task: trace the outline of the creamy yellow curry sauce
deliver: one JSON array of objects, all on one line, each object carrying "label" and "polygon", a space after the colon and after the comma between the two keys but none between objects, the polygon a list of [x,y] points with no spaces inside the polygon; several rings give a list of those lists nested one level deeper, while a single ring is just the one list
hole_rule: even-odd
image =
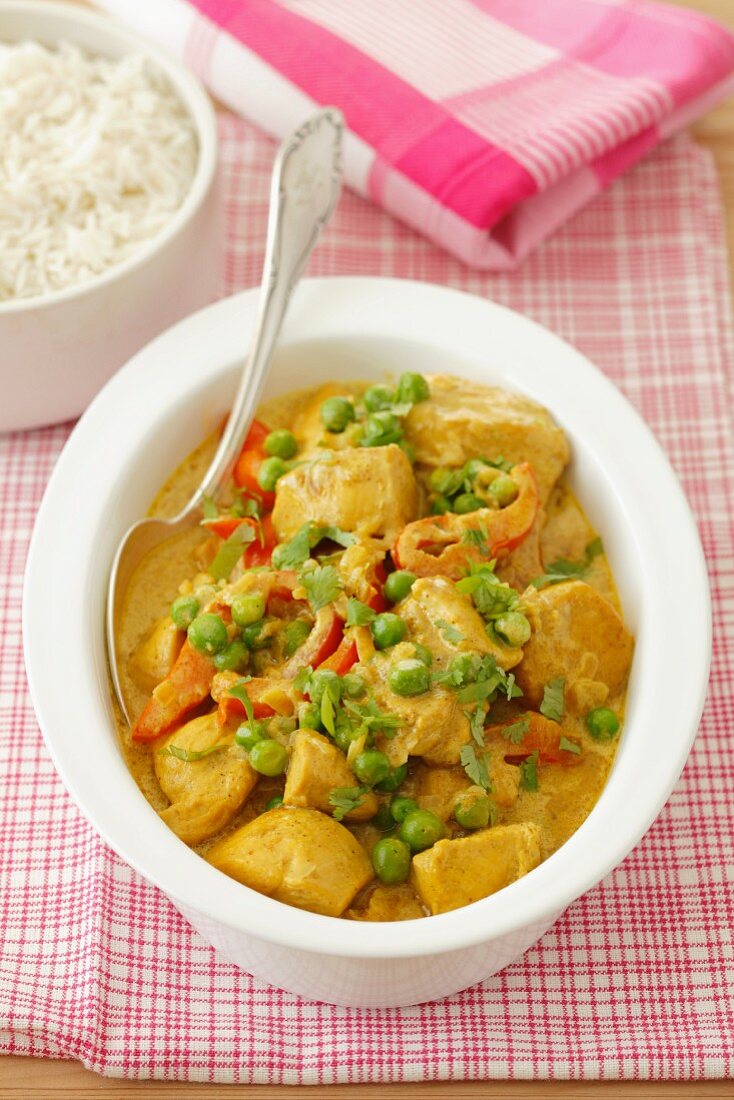
[{"label": "creamy yellow curry sauce", "polygon": [[[532,870],[576,831],[600,796],[619,738],[634,640],[624,625],[602,542],[562,479],[570,448],[548,412],[524,397],[451,377],[404,374],[393,386],[333,383],[263,405],[222,500],[208,502],[200,528],[157,549],[142,563],[128,591],[119,638],[124,692],[136,721],[132,729],[119,722],[127,761],[144,795],[178,836],[223,872],[262,893],[314,912],[357,920],[401,920],[449,911],[487,896]],[[193,493],[217,443],[210,438],[195,450],[155,498],[152,514],[173,514]]]}]

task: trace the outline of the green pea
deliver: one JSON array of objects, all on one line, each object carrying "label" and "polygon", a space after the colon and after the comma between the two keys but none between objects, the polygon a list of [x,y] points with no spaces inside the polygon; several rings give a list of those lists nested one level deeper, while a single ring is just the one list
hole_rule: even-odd
[{"label": "green pea", "polygon": [[375,815],[369,823],[382,832],[388,832],[394,828],[395,823],[390,812],[389,806],[385,803],[381,802]]},{"label": "green pea", "polygon": [[431,683],[431,673],[424,663],[416,658],[409,658],[397,662],[390,672],[389,677],[389,684],[391,689],[395,694],[403,696],[415,696],[428,691]]},{"label": "green pea", "polygon": [[234,738],[235,742],[247,751],[251,750],[256,743],[267,739],[267,735],[258,721],[254,723],[244,723],[240,725],[235,733]]},{"label": "green pea", "polygon": [[586,727],[593,738],[600,741],[612,740],[618,733],[620,724],[616,714],[608,707],[597,707],[588,712],[585,719]]},{"label": "green pea", "polygon": [[250,625],[261,620],[265,612],[266,603],[264,597],[258,593],[243,593],[235,596],[231,605],[232,618],[236,625],[242,627]]},{"label": "green pea", "polygon": [[413,645],[416,658],[429,668],[433,665],[433,654],[430,649],[421,643],[414,642]]},{"label": "green pea", "polygon": [[468,493],[463,493],[456,497],[452,505],[453,511],[457,514],[468,514],[484,507],[484,502],[474,494]]},{"label": "green pea", "polygon": [[320,714],[320,708],[314,702],[304,702],[298,705],[297,714],[299,728],[305,728],[318,731],[323,730]]},{"label": "green pea", "polygon": [[473,482],[488,468],[489,464],[485,459],[479,458],[469,460],[465,465],[463,473],[465,478]]},{"label": "green pea", "polygon": [[414,853],[422,851],[432,846],[446,834],[443,822],[432,812],[418,809],[408,813],[400,826],[399,833],[400,838],[410,849]]},{"label": "green pea", "polygon": [[366,409],[369,413],[379,411],[390,406],[393,402],[393,394],[385,385],[373,385],[366,390],[363,396],[363,402]]},{"label": "green pea", "polygon": [[528,620],[522,612],[512,611],[497,618],[494,623],[495,632],[511,646],[518,647],[525,645],[531,636],[531,628]]},{"label": "green pea", "polygon": [[436,515],[442,515],[452,511],[452,503],[449,498],[441,494],[440,494],[434,498],[431,505],[431,514]]},{"label": "green pea", "polygon": [[457,478],[457,473],[447,468],[438,467],[432,470],[429,479],[429,487],[436,493],[449,495],[457,490],[461,483],[460,478]]},{"label": "green pea", "polygon": [[350,400],[342,397],[330,397],[323,402],[320,409],[321,421],[326,429],[334,433],[340,433],[344,431],[348,424],[355,420],[355,412],[353,404]]},{"label": "green pea", "polygon": [[372,865],[376,875],[382,882],[388,885],[395,885],[403,882],[407,879],[410,868],[411,854],[407,845],[399,839],[394,837],[386,837],[379,840],[375,845],[371,854]]},{"label": "green pea", "polygon": [[399,788],[406,778],[408,769],[407,764],[403,764],[399,766],[392,768],[390,774],[383,780],[379,783],[375,785],[376,789],[382,792],[386,792],[391,793]]},{"label": "green pea", "polygon": [[229,639],[226,626],[220,617],[213,613],[205,613],[197,616],[188,627],[188,638],[193,648],[202,653],[212,656],[221,651],[228,645]]},{"label": "green pea", "polygon": [[289,659],[300,647],[308,637],[311,632],[311,626],[305,621],[301,619],[296,619],[287,625],[284,632],[284,656]]},{"label": "green pea", "polygon": [[359,698],[365,693],[366,689],[365,684],[361,677],[356,674],[348,673],[341,678],[341,688],[343,696],[352,699]]},{"label": "green pea", "polygon": [[517,498],[519,491],[517,484],[512,478],[505,474],[500,474],[491,482],[488,488],[488,492],[497,502],[501,507],[505,507]]},{"label": "green pea", "polygon": [[250,750],[249,754],[251,767],[260,774],[272,777],[282,774],[286,768],[288,757],[287,750],[277,741],[270,739],[265,739],[255,743]]},{"label": "green pea", "polygon": [[372,622],[370,627],[374,644],[378,650],[383,650],[399,643],[405,636],[407,628],[405,622],[396,614],[389,612],[385,612],[378,615]]},{"label": "green pea", "polygon": [[264,808],[266,812],[267,811],[279,808],[283,805],[284,799],[282,795],[275,795],[266,803]]},{"label": "green pea", "polygon": [[337,724],[334,737],[334,741],[338,748],[346,755],[348,752],[351,744],[362,736],[359,727],[353,727],[347,724]]},{"label": "green pea", "polygon": [[328,691],[331,699],[335,704],[340,701],[342,692],[342,685],[340,677],[333,671],[328,669],[322,669],[314,672],[311,678],[311,682],[309,693],[311,700],[320,706],[324,693]]},{"label": "green pea", "polygon": [[263,447],[266,453],[271,456],[275,456],[281,459],[286,460],[292,459],[298,451],[298,447],[296,439],[292,432],[286,429],[279,429],[269,433],[264,440]]},{"label": "green pea", "polygon": [[352,766],[355,774],[361,783],[372,786],[388,777],[391,771],[391,766],[385,754],[376,750],[368,750],[361,753],[355,758]]},{"label": "green pea", "polygon": [[386,598],[392,603],[397,603],[407,596],[416,580],[416,575],[406,570],[398,570],[388,576],[383,587],[383,592]]},{"label": "green pea", "polygon": [[234,640],[223,650],[218,653],[214,656],[214,663],[217,669],[221,671],[227,670],[236,671],[241,671],[247,664],[249,657],[249,651],[246,645],[240,640]]},{"label": "green pea", "polygon": [[486,795],[472,792],[466,792],[457,799],[454,809],[454,818],[461,827],[467,829],[477,829],[486,827],[490,822],[492,814],[492,802]]},{"label": "green pea", "polygon": [[430,392],[428,384],[425,378],[421,374],[412,372],[404,372],[399,378],[397,388],[397,398],[399,402],[403,402],[418,403],[425,400],[430,396]]},{"label": "green pea", "polygon": [[391,443],[398,443],[402,438],[403,434],[400,420],[391,412],[384,410],[371,414],[367,419],[364,426],[364,432],[360,441],[361,446],[368,447],[385,446]]},{"label": "green pea", "polygon": [[287,472],[287,467],[284,461],[275,455],[264,460],[260,466],[257,477],[258,483],[263,490],[270,492],[275,490],[277,482],[281,476]]},{"label": "green pea", "polygon": [[480,666],[481,660],[475,653],[462,653],[453,658],[449,665],[449,671],[452,681],[462,685],[470,684],[476,681]]},{"label": "green pea", "polygon": [[395,823],[400,824],[404,821],[408,814],[417,810],[420,808],[416,801],[406,796],[397,796],[391,800],[390,809],[391,815]]},{"label": "green pea", "polygon": [[251,650],[259,650],[264,648],[271,643],[271,636],[262,634],[265,624],[265,620],[261,620],[242,627],[241,634],[243,643]]},{"label": "green pea", "polygon": [[176,627],[180,630],[187,630],[199,612],[200,608],[200,601],[193,595],[186,595],[177,598],[172,604],[170,612],[171,617]]}]

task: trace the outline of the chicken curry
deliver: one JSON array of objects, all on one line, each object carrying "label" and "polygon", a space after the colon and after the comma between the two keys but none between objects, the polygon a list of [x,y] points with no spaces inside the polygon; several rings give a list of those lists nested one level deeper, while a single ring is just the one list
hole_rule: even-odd
[{"label": "chicken curry", "polygon": [[[128,763],[143,793],[169,827],[215,867],[249,887],[295,907],[350,920],[391,921],[439,914],[481,899],[520,878],[557,849],[586,818],[604,786],[621,727],[634,641],[624,624],[603,545],[561,476],[570,458],[567,439],[546,410],[522,396],[453,377],[403,374],[393,386],[335,382],[263,405],[221,500],[206,500],[200,528],[156,548],[140,565],[127,594],[119,637],[123,687],[136,723],[119,727]],[[212,455],[216,439],[203,443],[176,472],[153,503],[153,514],[172,514],[191,496]]]}]

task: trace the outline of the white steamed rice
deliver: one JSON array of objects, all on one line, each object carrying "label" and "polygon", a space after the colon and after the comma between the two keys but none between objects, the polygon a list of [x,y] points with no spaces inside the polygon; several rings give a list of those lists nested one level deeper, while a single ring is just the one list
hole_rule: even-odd
[{"label": "white steamed rice", "polygon": [[87,55],[68,42],[52,50],[33,42],[0,44],[0,301],[32,297],[85,282],[128,257],[163,228],[184,199],[195,172],[198,152],[193,122],[162,72],[142,55],[130,55],[118,61]]}]

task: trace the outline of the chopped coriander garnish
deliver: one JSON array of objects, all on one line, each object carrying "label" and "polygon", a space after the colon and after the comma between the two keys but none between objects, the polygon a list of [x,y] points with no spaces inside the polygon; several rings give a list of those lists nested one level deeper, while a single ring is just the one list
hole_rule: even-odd
[{"label": "chopped coriander garnish", "polygon": [[473,712],[465,711],[465,714],[469,721],[471,734],[475,742],[482,748],[485,746],[484,729],[484,724],[486,717],[486,711],[483,705],[478,705]]},{"label": "chopped coriander garnish", "polygon": [[535,791],[539,790],[538,767],[539,752],[536,750],[524,761],[520,765],[520,787],[525,790],[531,791]]},{"label": "chopped coriander garnish", "polygon": [[374,621],[376,617],[376,612],[366,604],[353,597],[349,597],[347,604],[347,617],[346,622],[347,626],[354,626],[367,625]]},{"label": "chopped coriander garnish", "polygon": [[503,727],[500,732],[504,738],[513,744],[518,745],[522,743],[530,727],[530,719],[527,715],[516,721]]},{"label": "chopped coriander garnish", "polygon": [[318,612],[322,608],[337,599],[342,590],[342,582],[336,569],[332,566],[319,566],[299,574],[299,581],[306,590],[309,602],[314,612]]},{"label": "chopped coriander garnish", "polygon": [[516,590],[498,578],[494,572],[494,561],[480,564],[472,563],[469,574],[456,583],[456,590],[465,595],[470,595],[476,608],[486,621],[492,621],[519,608],[519,596]]},{"label": "chopped coriander garnish", "polygon": [[549,564],[544,574],[530,582],[535,588],[540,589],[550,584],[560,583],[572,579],[578,579],[584,575],[594,558],[603,553],[603,545],[601,539],[597,537],[586,546],[584,559],[577,561],[570,561],[566,559],[559,559]]},{"label": "chopped coriander garnish", "polygon": [[255,537],[255,533],[250,525],[245,522],[235,528],[219,549],[209,569],[209,573],[215,580],[228,579],[235,566],[243,554],[244,547],[253,541]]},{"label": "chopped coriander garnish", "polygon": [[202,499],[201,506],[203,515],[205,519],[213,519],[217,518],[219,514],[219,510],[213,498],[205,495]]},{"label": "chopped coriander garnish", "polygon": [[581,753],[581,747],[573,741],[562,735],[559,740],[559,749],[563,751],[567,751],[577,755]]},{"label": "chopped coriander garnish", "polygon": [[251,725],[254,721],[254,712],[252,703],[245,689],[245,685],[252,677],[243,677],[235,684],[229,688],[229,695],[242,703],[244,707],[248,721]]},{"label": "chopped coriander garnish", "polygon": [[322,540],[327,539],[346,548],[356,542],[356,536],[335,526],[321,526],[311,522],[303,525],[291,540],[276,547],[273,553],[273,564],[280,569],[296,569],[307,561],[311,555],[311,550],[319,544]]},{"label": "chopped coriander garnish", "polygon": [[549,719],[558,722],[562,721],[564,713],[564,697],[565,679],[562,677],[556,677],[547,683],[544,688],[543,697],[540,707],[540,713]]},{"label": "chopped coriander garnish", "polygon": [[436,624],[439,628],[444,639],[453,644],[457,644],[466,639],[465,636],[456,628],[444,619],[437,619]]},{"label": "chopped coriander garnish", "polygon": [[471,744],[467,744],[462,747],[460,754],[460,760],[468,777],[476,784],[482,787],[488,792],[492,790],[491,782],[489,778],[486,761],[484,756],[478,756],[475,747]]},{"label": "chopped coriander garnish", "polygon": [[477,549],[481,553],[485,555],[489,554],[488,532],[485,525],[480,522],[477,528],[469,528],[463,532],[461,541],[465,544],[469,545]]},{"label": "chopped coriander garnish", "polygon": [[357,723],[360,735],[365,732],[381,735],[388,739],[392,738],[404,722],[396,715],[381,712],[375,700],[371,698],[366,704],[359,704],[349,700],[344,700],[344,706],[347,711]]},{"label": "chopped coriander garnish", "polygon": [[338,821],[342,821],[345,815],[361,806],[365,795],[369,792],[368,788],[361,787],[341,788],[334,788],[329,792],[328,801],[333,808],[333,817]]},{"label": "chopped coriander garnish", "polygon": [[226,748],[226,744],[217,744],[202,750],[191,750],[185,749],[176,745],[169,745],[157,751],[159,755],[169,755],[185,762],[197,761],[209,756]]}]

